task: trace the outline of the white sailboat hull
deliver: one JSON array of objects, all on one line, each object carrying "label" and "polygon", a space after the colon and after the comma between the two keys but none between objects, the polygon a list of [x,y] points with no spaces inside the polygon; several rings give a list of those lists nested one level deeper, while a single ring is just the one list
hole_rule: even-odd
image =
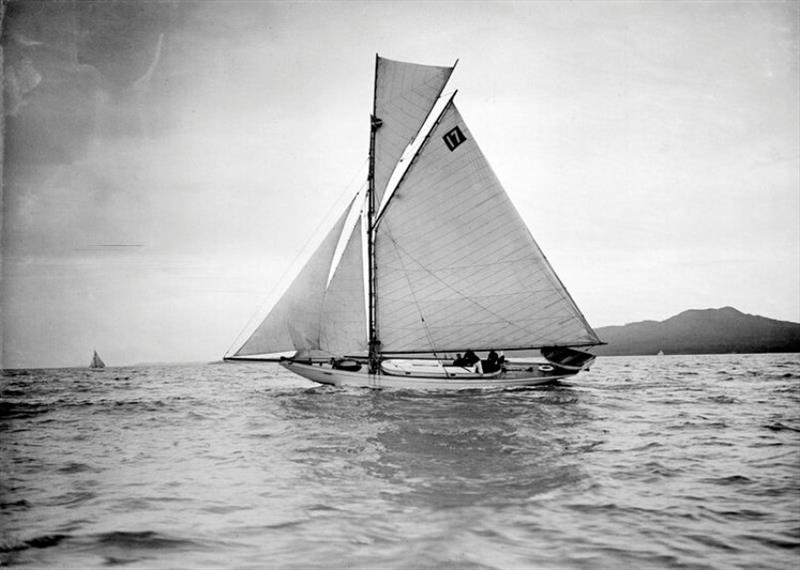
[{"label": "white sailboat hull", "polygon": [[492,389],[531,386],[545,384],[567,377],[575,375],[577,371],[570,371],[547,365],[533,366],[518,370],[506,371],[498,375],[491,375],[463,377],[444,377],[412,375],[369,374],[365,371],[355,372],[335,369],[327,364],[306,364],[286,360],[279,363],[286,369],[309,380],[322,384],[340,386],[434,390]]}]

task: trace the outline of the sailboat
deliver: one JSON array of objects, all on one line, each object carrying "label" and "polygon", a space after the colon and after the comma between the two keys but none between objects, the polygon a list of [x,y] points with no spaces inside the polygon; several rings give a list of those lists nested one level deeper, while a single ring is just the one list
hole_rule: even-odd
[{"label": "sailboat", "polygon": [[[443,99],[442,94],[455,66],[424,65],[392,60],[376,55],[373,106],[370,123],[369,163],[366,190],[356,195],[282,296],[251,334],[224,357],[228,360],[270,360],[303,377],[321,384],[431,389],[503,388],[541,384],[570,376],[588,368],[595,356],[578,348],[603,344],[582,314],[534,240],[484,156],[454,102],[455,92]],[[536,349],[542,354],[534,359],[513,355]]]},{"label": "sailboat", "polygon": [[93,352],[93,356],[90,364],[90,368],[95,369],[100,369],[105,368],[106,365],[99,355],[96,350]]}]

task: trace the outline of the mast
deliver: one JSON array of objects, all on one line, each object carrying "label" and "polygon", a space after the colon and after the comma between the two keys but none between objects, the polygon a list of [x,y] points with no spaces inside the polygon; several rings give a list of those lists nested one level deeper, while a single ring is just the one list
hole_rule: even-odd
[{"label": "mast", "polygon": [[375,63],[375,71],[373,95],[373,109],[370,118],[370,139],[368,177],[367,198],[368,203],[366,228],[367,232],[368,304],[368,336],[369,372],[374,374],[379,372],[380,342],[378,338],[377,324],[376,293],[375,226],[373,221],[376,209],[375,198],[375,140],[376,132],[383,122],[376,117],[377,93],[378,56],[376,52]]}]

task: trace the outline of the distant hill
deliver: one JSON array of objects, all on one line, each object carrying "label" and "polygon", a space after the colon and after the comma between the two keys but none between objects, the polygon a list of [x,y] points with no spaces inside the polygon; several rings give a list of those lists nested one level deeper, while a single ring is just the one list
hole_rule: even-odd
[{"label": "distant hill", "polygon": [[766,352],[800,352],[800,324],[745,314],[730,306],[718,309],[688,310],[663,321],[644,321],[618,326],[601,327],[596,330],[601,339],[609,344],[593,348],[592,352],[598,355],[652,355],[662,351],[667,354],[761,353]]}]

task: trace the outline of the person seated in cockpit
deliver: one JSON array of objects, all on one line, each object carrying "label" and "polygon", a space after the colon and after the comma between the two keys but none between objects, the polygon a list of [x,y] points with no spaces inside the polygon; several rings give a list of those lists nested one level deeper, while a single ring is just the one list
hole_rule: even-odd
[{"label": "person seated in cockpit", "polygon": [[501,368],[501,363],[498,354],[493,350],[491,350],[488,355],[487,359],[483,363],[483,372],[495,372]]},{"label": "person seated in cockpit", "polygon": [[482,374],[483,372],[481,363],[481,359],[469,348],[465,353],[463,359],[466,367],[475,366],[475,372]]}]

